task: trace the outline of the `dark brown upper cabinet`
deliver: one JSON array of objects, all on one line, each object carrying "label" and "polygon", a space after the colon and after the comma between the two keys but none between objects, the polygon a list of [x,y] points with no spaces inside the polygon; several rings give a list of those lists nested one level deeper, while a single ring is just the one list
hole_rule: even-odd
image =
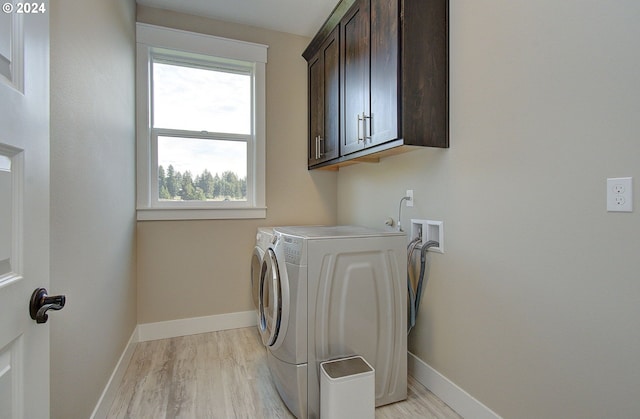
[{"label": "dark brown upper cabinet", "polygon": [[337,26],[327,38],[313,57],[308,61],[309,105],[309,137],[308,166],[310,167],[339,157],[339,32]]},{"label": "dark brown upper cabinet", "polygon": [[366,117],[370,114],[369,87],[370,50],[369,43],[370,22],[369,17],[369,3],[364,1],[357,1],[342,20],[341,25],[341,55],[343,64],[341,70],[342,79],[341,100],[342,108],[341,117],[342,126],[341,135],[341,154],[346,155],[362,149],[366,141]]},{"label": "dark brown upper cabinet", "polygon": [[[303,54],[309,65],[309,168],[335,169],[355,162],[376,161],[383,157],[408,151],[418,146],[449,147],[448,116],[448,0],[344,0],[339,3]],[[338,87],[333,84],[334,70],[339,74]],[[337,40],[339,49],[337,60],[332,49]],[[338,139],[333,137],[337,129]]]}]

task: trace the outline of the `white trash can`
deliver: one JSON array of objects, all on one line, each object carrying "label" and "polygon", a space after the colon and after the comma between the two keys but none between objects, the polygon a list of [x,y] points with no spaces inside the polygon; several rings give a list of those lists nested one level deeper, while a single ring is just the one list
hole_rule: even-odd
[{"label": "white trash can", "polygon": [[320,414],[321,419],[375,419],[375,370],[361,355],[351,357],[328,361],[321,363]]}]

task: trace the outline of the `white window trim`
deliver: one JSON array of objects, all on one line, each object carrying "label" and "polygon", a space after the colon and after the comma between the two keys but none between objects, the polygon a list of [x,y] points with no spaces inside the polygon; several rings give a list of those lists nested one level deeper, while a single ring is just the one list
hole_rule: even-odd
[{"label": "white window trim", "polygon": [[[136,23],[137,56],[136,94],[137,134],[136,148],[137,156],[137,220],[235,219],[251,219],[266,218],[266,185],[265,180],[266,166],[266,67],[268,46],[140,23]],[[254,185],[254,196],[249,201],[252,205],[241,203],[222,206],[203,203],[181,203],[180,208],[160,206],[152,199],[152,188],[157,185],[157,166],[155,150],[152,150],[152,133],[150,117],[150,58],[153,48],[161,48],[249,62],[253,62],[255,67],[254,80],[255,104],[254,113],[255,144],[253,148],[254,156],[249,156],[248,161],[254,163],[248,165],[247,182],[253,173]]]}]

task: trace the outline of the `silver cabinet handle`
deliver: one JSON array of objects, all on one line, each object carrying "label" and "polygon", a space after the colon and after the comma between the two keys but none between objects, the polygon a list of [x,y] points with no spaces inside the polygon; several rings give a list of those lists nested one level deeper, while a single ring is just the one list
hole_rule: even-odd
[{"label": "silver cabinet handle", "polygon": [[320,137],[319,135],[318,140],[319,158],[322,158],[324,155],[324,139],[321,135]]},{"label": "silver cabinet handle", "polygon": [[357,114],[357,139],[358,143],[361,141],[365,141],[365,140],[363,137],[362,139],[360,134],[361,134],[360,126],[361,120],[363,123],[363,129],[364,127],[364,117],[365,119],[364,112],[361,114],[363,115]]},{"label": "silver cabinet handle", "polygon": [[[371,139],[371,131],[372,117],[373,116],[369,115],[368,116],[363,113],[363,125],[364,137],[364,141],[366,144],[366,139]],[[369,128],[368,132],[366,124],[368,119]],[[369,132],[369,135],[366,134]]]}]

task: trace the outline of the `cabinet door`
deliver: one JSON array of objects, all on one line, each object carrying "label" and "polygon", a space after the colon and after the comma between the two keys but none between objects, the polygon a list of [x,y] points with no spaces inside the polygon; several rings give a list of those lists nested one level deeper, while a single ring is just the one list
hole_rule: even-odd
[{"label": "cabinet door", "polygon": [[370,103],[371,109],[366,127],[367,131],[367,147],[376,145],[400,138],[399,125],[399,108],[398,104],[399,90],[399,21],[400,17],[399,0],[371,0],[370,57]]},{"label": "cabinet door", "polygon": [[309,142],[308,165],[311,166],[339,157],[339,42],[338,37],[339,31],[337,27],[329,36],[316,55],[309,62]]},{"label": "cabinet door", "polygon": [[361,150],[365,147],[365,122],[364,117],[369,115],[370,111],[369,100],[369,87],[370,83],[369,72],[370,64],[369,35],[370,27],[369,0],[361,0],[356,2],[342,20],[341,25],[342,58],[343,62],[342,69],[342,101],[343,105],[342,110],[343,135],[341,141],[341,156]]},{"label": "cabinet door", "polygon": [[323,77],[323,64],[320,51],[309,61],[308,68],[309,98],[309,116],[308,161],[309,166],[316,164],[319,156],[318,145],[319,147],[319,137],[323,132],[324,110]]}]

